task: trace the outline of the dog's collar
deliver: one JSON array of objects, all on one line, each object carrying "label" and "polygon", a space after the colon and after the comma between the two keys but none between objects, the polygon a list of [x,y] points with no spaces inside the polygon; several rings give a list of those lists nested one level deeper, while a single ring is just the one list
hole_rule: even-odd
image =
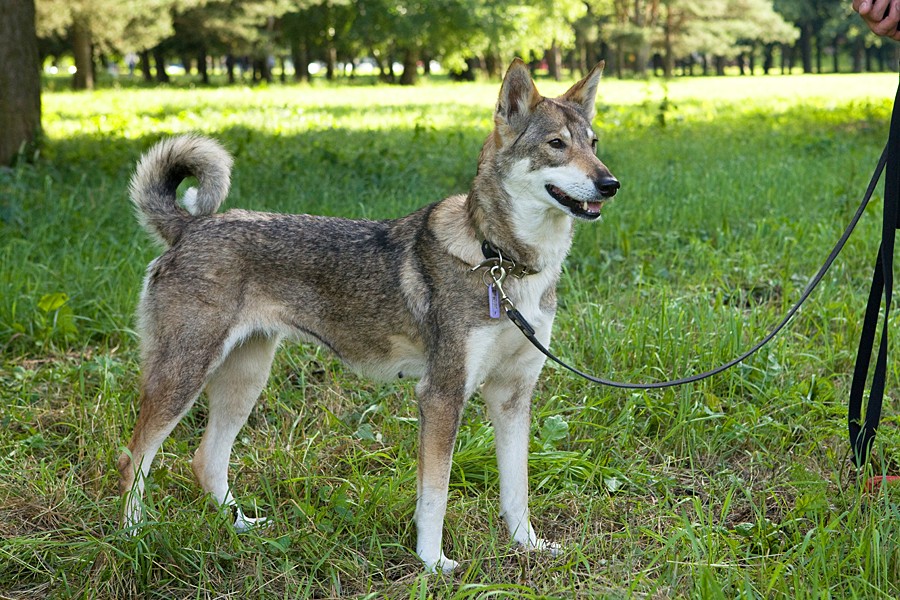
[{"label": "dog's collar", "polygon": [[488,240],[483,240],[481,248],[485,260],[472,269],[500,267],[508,274],[518,279],[537,273],[538,271],[524,264],[520,264],[503,254],[503,252]]}]

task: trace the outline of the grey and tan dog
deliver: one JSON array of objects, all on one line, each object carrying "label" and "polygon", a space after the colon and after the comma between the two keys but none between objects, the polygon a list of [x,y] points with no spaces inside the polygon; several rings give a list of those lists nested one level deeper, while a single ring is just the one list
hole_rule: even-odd
[{"label": "grey and tan dog", "polygon": [[[540,96],[524,63],[516,59],[505,74],[494,116],[495,128],[485,141],[470,194],[454,196],[392,221],[365,221],[232,210],[216,215],[229,190],[232,159],[218,143],[198,136],[183,136],[161,142],[144,155],[131,182],[131,198],[145,227],[168,249],[148,266],[139,308],[143,371],[139,415],[130,443],[118,462],[127,527],[140,523],[144,481],[160,445],[205,389],[208,399],[208,423],[192,464],[199,483],[220,505],[235,507],[237,529],[255,525],[237,506],[226,477],[232,445],[267,380],[274,353],[284,337],[325,345],[356,371],[381,379],[418,377],[419,435],[418,493],[416,510],[417,552],[427,569],[449,571],[458,565],[442,553],[442,534],[453,448],[465,402],[480,389],[495,429],[502,512],[514,541],[528,549],[556,550],[556,546],[537,537],[529,519],[527,477],[531,395],[545,359],[491,303],[486,271],[511,275],[501,286],[548,346],[556,307],[555,288],[573,236],[573,220],[598,220],[602,204],[616,193],[619,183],[595,155],[597,139],[591,127],[602,62],[558,99]],[[199,189],[190,188],[179,206],[175,190],[187,176],[196,176]]]}]

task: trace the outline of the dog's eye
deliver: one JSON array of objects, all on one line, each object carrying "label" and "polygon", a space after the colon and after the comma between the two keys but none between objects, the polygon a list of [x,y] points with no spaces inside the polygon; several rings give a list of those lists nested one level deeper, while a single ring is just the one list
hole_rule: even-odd
[{"label": "dog's eye", "polygon": [[551,139],[548,143],[552,148],[557,149],[564,149],[566,146],[565,142],[558,138]]},{"label": "dog's eye", "polygon": [[594,138],[591,142],[592,149],[596,152],[598,145],[598,139]]}]

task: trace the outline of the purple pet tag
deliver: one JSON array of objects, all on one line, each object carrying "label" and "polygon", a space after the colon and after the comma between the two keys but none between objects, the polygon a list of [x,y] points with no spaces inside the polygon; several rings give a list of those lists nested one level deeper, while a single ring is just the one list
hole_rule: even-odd
[{"label": "purple pet tag", "polygon": [[499,292],[497,286],[491,283],[488,287],[489,311],[490,317],[496,319],[501,317],[500,309],[500,301]]}]

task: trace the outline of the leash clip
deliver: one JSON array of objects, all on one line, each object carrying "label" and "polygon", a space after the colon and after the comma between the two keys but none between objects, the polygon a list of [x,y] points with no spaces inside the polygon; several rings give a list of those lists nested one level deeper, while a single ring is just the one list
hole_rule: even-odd
[{"label": "leash clip", "polygon": [[501,317],[501,308],[508,312],[516,309],[503,287],[503,283],[509,273],[500,261],[490,265],[491,259],[471,270],[476,270],[480,268],[484,268],[482,275],[482,281],[488,289],[488,300],[489,314],[492,319],[497,319]]},{"label": "leash clip", "polygon": [[515,306],[503,288],[503,283],[508,274],[507,270],[501,265],[496,265],[484,274],[489,276],[491,281],[487,281],[483,274],[483,280],[489,289],[495,286],[499,297],[499,304],[503,306],[507,311],[511,310],[515,310]]}]

